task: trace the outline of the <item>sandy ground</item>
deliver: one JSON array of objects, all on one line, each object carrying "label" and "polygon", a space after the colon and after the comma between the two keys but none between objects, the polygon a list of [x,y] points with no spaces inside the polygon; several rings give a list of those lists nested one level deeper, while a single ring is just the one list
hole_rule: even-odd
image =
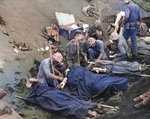
[{"label": "sandy ground", "polygon": [[[38,106],[34,106],[26,105],[23,101],[16,98],[15,95],[19,95],[26,98],[31,89],[27,89],[24,84],[27,79],[32,76],[36,76],[38,67],[41,61],[49,56],[49,51],[42,51],[41,48],[45,48],[44,44],[46,39],[40,36],[43,27],[51,25],[51,19],[55,18],[55,11],[59,11],[74,14],[76,21],[81,20],[88,24],[92,25],[97,18],[91,17],[86,17],[81,11],[82,7],[87,4],[90,4],[94,5],[98,11],[101,19],[104,15],[115,14],[120,10],[125,8],[125,6],[122,6],[122,1],[118,0],[94,0],[89,3],[85,0],[49,0],[36,0],[32,1],[28,0],[0,0],[0,41],[1,39],[0,48],[0,87],[6,90],[8,94],[4,99],[7,103],[11,105],[13,109],[15,109],[22,118],[27,119],[57,119],[63,118],[57,114],[53,112],[48,111]],[[103,119],[139,119],[150,119],[149,106],[141,110],[135,110],[133,107],[133,103],[132,101],[133,97],[146,91],[150,86],[150,82],[149,78],[142,77],[134,77],[126,76],[129,80],[129,85],[128,90],[121,92],[112,97],[108,100],[103,102],[102,103],[120,107],[120,110],[116,112],[109,111],[105,114],[100,117]],[[15,43],[27,44],[29,48],[29,51],[22,51],[16,47]],[[66,45],[69,40],[60,35],[60,40],[64,49],[66,49]],[[138,60],[149,64],[148,57]],[[102,25],[102,29],[105,30],[108,24],[104,23]],[[108,36],[102,36],[107,40]],[[16,51],[13,50],[16,49]]]}]

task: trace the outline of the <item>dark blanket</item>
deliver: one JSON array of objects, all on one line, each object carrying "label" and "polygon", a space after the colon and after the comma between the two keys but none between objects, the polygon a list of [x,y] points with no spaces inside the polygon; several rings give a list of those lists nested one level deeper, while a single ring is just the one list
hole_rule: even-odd
[{"label": "dark blanket", "polygon": [[69,94],[60,91],[60,90],[50,87],[45,83],[42,84],[38,83],[32,90],[27,99],[27,101],[37,104],[38,104],[43,107],[49,110],[56,111],[59,113],[63,114],[64,116],[69,118],[72,119],[81,119],[87,114],[88,110],[96,107],[96,105],[95,103],[91,103],[84,101],[78,99],[74,97]]},{"label": "dark blanket", "polygon": [[88,100],[97,96],[101,94],[104,94],[104,90],[105,92],[108,89],[112,89],[109,91],[115,91],[125,89],[127,89],[127,85],[128,81],[126,78],[111,76],[108,74],[98,74],[92,73],[92,72],[87,70],[87,69],[83,67],[77,66],[78,67],[73,67],[68,73],[67,79],[68,77],[68,83],[70,88],[73,95],[78,96],[76,97],[82,100]]}]

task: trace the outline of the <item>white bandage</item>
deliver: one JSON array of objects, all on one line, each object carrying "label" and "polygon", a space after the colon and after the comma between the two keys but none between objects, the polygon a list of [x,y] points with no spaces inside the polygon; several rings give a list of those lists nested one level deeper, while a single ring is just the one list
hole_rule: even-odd
[{"label": "white bandage", "polygon": [[98,67],[96,70],[96,73],[99,73]]},{"label": "white bandage", "polygon": [[111,55],[108,57],[112,58],[115,56]]},{"label": "white bandage", "polygon": [[121,16],[125,16],[125,12],[121,11],[120,12]]},{"label": "white bandage", "polygon": [[107,71],[105,67],[104,72],[106,72]]},{"label": "white bandage", "polygon": [[113,41],[111,39],[109,40],[112,45],[113,43]]},{"label": "white bandage", "polygon": [[65,75],[67,76],[67,75],[70,70],[71,69],[66,69],[66,71]]},{"label": "white bandage", "polygon": [[63,89],[65,85],[65,83],[63,82],[61,82],[62,86],[60,87]]}]

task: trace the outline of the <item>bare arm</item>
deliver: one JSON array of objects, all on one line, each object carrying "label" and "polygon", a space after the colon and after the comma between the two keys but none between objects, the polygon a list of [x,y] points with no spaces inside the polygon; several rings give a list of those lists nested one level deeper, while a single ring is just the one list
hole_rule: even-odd
[{"label": "bare arm", "polygon": [[106,68],[99,68],[95,67],[91,70],[98,72],[96,73],[102,72],[106,72]]},{"label": "bare arm", "polygon": [[125,12],[125,15],[123,23],[124,24],[128,21],[130,13],[130,11],[128,7]]},{"label": "bare arm", "polygon": [[58,70],[54,68],[54,71],[60,75],[58,76],[62,76],[63,78],[63,74],[58,71]]}]

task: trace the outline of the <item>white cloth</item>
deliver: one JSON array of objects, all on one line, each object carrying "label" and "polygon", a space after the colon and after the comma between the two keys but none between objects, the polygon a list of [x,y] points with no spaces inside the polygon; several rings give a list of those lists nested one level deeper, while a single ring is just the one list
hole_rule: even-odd
[{"label": "white cloth", "polygon": [[125,16],[125,12],[121,11],[120,12],[121,16]]}]

